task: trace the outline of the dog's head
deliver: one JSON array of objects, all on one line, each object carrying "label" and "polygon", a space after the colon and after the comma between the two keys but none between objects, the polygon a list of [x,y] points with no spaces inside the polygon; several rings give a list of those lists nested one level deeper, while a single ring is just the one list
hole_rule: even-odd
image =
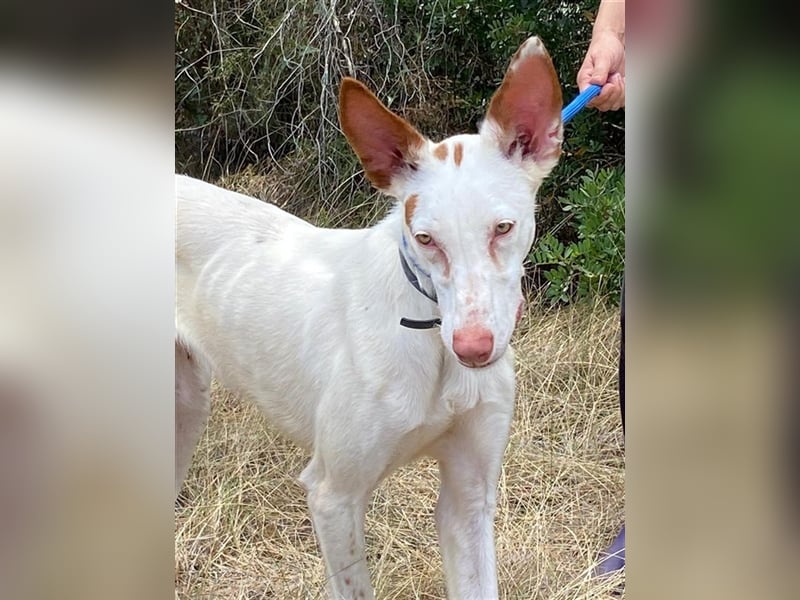
[{"label": "dog's head", "polygon": [[521,281],[524,261],[535,234],[535,195],[541,183],[559,160],[562,137],[562,96],[553,64],[540,39],[531,37],[519,48],[490,104],[478,134],[454,136],[434,144],[403,119],[389,111],[365,86],[353,79],[344,79],[340,94],[340,119],[344,133],[363,164],[367,178],[378,188],[401,202],[407,253],[418,268],[430,274],[442,315],[441,334],[445,344],[465,366],[478,367],[489,365],[504,354],[522,309]]}]

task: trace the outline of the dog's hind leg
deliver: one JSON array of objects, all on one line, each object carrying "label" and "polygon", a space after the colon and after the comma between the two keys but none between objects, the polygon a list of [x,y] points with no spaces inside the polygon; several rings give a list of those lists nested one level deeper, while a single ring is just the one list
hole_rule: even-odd
[{"label": "dog's hind leg", "polygon": [[183,482],[187,474],[195,447],[204,430],[210,411],[210,384],[211,376],[208,368],[185,346],[176,340],[175,345],[175,497],[177,497]]}]

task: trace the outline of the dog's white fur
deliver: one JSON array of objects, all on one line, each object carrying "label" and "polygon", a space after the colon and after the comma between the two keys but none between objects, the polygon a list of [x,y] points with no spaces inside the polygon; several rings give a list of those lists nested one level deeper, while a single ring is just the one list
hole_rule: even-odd
[{"label": "dog's white fur", "polygon": [[[347,79],[342,85],[341,116],[344,130],[374,183],[399,201],[395,209],[378,225],[364,230],[318,229],[272,205],[186,177],[177,177],[176,494],[209,414],[209,386],[212,373],[228,388],[254,400],[284,434],[313,453],[300,477],[327,568],[329,594],[334,598],[374,598],[364,551],[364,514],[371,491],[393,470],[423,454],[435,457],[440,465],[441,487],[436,514],[449,598],[484,600],[497,597],[493,525],[496,485],[514,408],[514,359],[508,345],[520,309],[522,265],[534,237],[534,195],[542,180],[557,162],[561,141],[560,92],[551,61],[538,38],[529,38],[517,52],[478,134],[455,136],[435,145],[382,106],[361,84]],[[423,288],[438,295],[438,305],[413,288],[402,271],[398,253],[405,237],[405,253]],[[441,330],[414,330],[399,326],[400,318],[428,319],[441,316]],[[501,220],[513,223],[510,232],[496,231]],[[454,351],[454,339],[460,335],[460,355]]]}]

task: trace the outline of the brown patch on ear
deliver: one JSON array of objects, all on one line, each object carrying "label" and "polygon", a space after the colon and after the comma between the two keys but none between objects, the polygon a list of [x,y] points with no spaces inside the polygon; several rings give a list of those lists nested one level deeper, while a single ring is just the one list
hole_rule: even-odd
[{"label": "brown patch on ear", "polygon": [[441,161],[446,161],[448,154],[448,146],[444,143],[440,143],[433,149],[433,154],[436,158]]},{"label": "brown patch on ear", "polygon": [[415,211],[418,200],[418,196],[415,194],[409,197],[405,202],[404,211],[405,221],[407,225],[410,229],[411,224],[411,220]]},{"label": "brown patch on ear", "polygon": [[385,191],[391,187],[392,180],[404,170],[415,168],[419,152],[425,141],[422,135],[411,125],[384,106],[363,84],[352,78],[345,78],[341,84],[339,100],[339,115],[343,132],[362,163],[367,177],[377,188]]},{"label": "brown patch on ear", "polygon": [[461,142],[457,142],[454,147],[454,161],[456,166],[460,166],[463,158],[463,146]]},{"label": "brown patch on ear", "polygon": [[509,156],[521,148],[523,157],[532,155],[534,159],[557,157],[560,153],[560,123],[559,118],[562,105],[562,95],[556,72],[550,57],[540,40],[529,38],[514,55],[500,87],[492,98],[486,117],[495,122],[503,134],[503,149]]}]

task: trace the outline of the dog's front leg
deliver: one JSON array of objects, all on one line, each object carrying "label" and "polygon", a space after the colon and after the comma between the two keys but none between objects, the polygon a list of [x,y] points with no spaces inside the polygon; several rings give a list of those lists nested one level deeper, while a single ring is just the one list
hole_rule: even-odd
[{"label": "dog's front leg", "polygon": [[341,481],[319,473],[318,462],[315,456],[300,478],[308,492],[308,504],[315,532],[326,566],[327,591],[330,598],[337,600],[375,600],[366,561],[365,550],[364,525],[368,490],[357,491],[354,487],[343,485]]},{"label": "dog's front leg", "polygon": [[507,441],[512,409],[496,404],[482,404],[460,418],[452,430],[436,444],[433,454],[439,463],[441,481],[439,498],[436,509],[436,520],[445,571],[448,598],[461,600],[490,600],[498,597],[493,526],[496,501],[496,489],[502,458]]}]

